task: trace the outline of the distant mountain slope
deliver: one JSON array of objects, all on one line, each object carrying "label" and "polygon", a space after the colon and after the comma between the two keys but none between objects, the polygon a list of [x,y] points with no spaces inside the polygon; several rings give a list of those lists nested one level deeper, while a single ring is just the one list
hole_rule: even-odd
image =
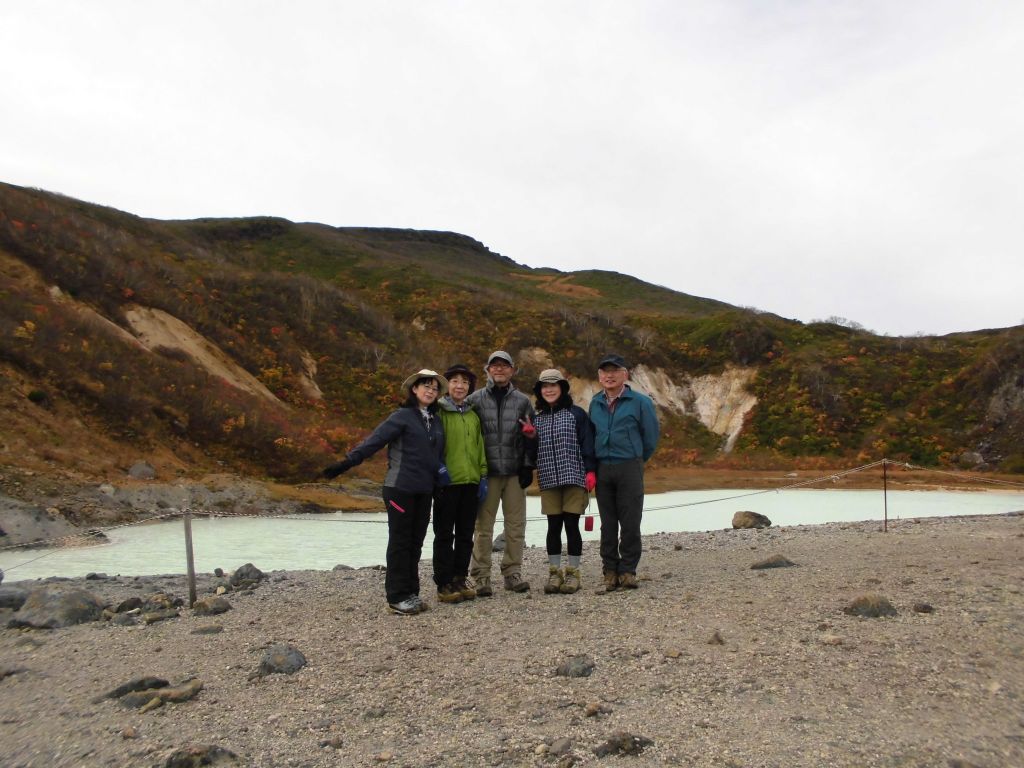
[{"label": "distant mountain slope", "polygon": [[[93,476],[131,456],[161,454],[177,472],[221,467],[291,479],[310,478],[330,455],[356,440],[396,404],[396,385],[411,369],[465,362],[479,369],[490,349],[505,348],[521,360],[520,384],[527,388],[541,368],[556,363],[575,379],[581,392],[593,387],[595,361],[607,350],[617,350],[644,368],[644,381],[656,387],[666,434],[658,462],[727,462],[742,466],[823,456],[835,463],[889,457],[936,465],[963,461],[1022,471],[1024,463],[1024,327],[937,337],[889,338],[833,324],[806,324],[651,285],[626,275],[600,271],[564,272],[526,267],[459,233],[326,226],[267,217],[223,220],[154,221],[54,194],[0,184],[0,360],[11,405],[0,416],[7,461],[43,470],[59,467]],[[723,410],[743,402],[742,419]]]}]

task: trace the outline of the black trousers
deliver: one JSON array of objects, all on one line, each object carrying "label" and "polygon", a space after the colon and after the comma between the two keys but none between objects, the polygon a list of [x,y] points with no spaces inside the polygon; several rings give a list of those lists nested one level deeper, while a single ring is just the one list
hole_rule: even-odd
[{"label": "black trousers", "polygon": [[582,556],[582,538],[579,528],[580,515],[564,513],[558,515],[548,515],[548,529],[546,537],[546,550],[548,555],[560,555],[562,551],[561,538],[561,531],[564,523],[566,535],[568,556]]},{"label": "black trousers", "polygon": [[619,573],[636,573],[642,550],[642,543],[640,531],[644,498],[644,464],[641,458],[617,463],[600,463],[597,472],[596,494],[601,522],[600,550],[604,570]]},{"label": "black trousers", "polygon": [[467,578],[473,548],[475,524],[479,505],[477,484],[458,484],[442,488],[435,492],[433,522],[433,557],[434,581],[440,589],[455,580]]},{"label": "black trousers", "polygon": [[420,592],[419,565],[423,544],[430,519],[432,493],[410,493],[391,487],[384,487],[382,494],[388,517],[389,536],[387,545],[385,586],[388,603],[396,603]]}]

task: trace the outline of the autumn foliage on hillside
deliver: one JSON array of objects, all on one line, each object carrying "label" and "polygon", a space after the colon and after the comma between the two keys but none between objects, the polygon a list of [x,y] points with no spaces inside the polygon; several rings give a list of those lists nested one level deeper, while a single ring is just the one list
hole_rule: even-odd
[{"label": "autumn foliage on hillside", "polygon": [[[833,323],[805,324],[672,291],[608,272],[563,273],[525,268],[461,234],[329,227],[274,219],[153,221],[48,193],[0,184],[0,257],[4,266],[0,320],[0,360],[22,372],[34,383],[27,396],[42,409],[59,398],[105,425],[110,433],[139,447],[178,441],[201,446],[211,459],[244,471],[291,479],[310,479],[329,457],[351,445],[398,403],[397,384],[413,369],[463,362],[480,369],[490,349],[541,349],[568,373],[593,379],[595,361],[607,350],[619,351],[636,363],[663,370],[678,381],[737,365],[755,367],[758,404],[748,416],[732,462],[826,456],[841,462],[894,458],[928,464],[952,463],[964,451],[979,451],[1009,467],[1024,464],[1017,390],[1024,365],[1024,328],[935,338],[888,338]],[[273,393],[273,400],[244,392],[205,369],[178,348],[147,350],[135,343],[125,313],[134,306],[160,310],[187,324]],[[693,418],[665,412],[665,442],[656,460],[665,463],[720,461],[721,440]],[[526,362],[518,378],[526,388],[545,363]]]}]

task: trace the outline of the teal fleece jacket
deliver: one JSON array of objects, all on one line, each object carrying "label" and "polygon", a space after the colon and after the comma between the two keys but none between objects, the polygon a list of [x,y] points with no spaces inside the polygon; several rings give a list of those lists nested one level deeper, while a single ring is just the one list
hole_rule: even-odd
[{"label": "teal fleece jacket", "polygon": [[652,400],[644,394],[633,391],[627,384],[615,407],[610,414],[604,392],[597,394],[590,402],[589,415],[595,429],[595,452],[599,463],[616,463],[639,458],[646,462],[654,454],[659,438],[659,425]]},{"label": "teal fleece jacket", "polygon": [[461,411],[447,396],[438,401],[439,411],[445,434],[445,462],[453,485],[478,484],[482,478],[487,476],[488,469],[479,416],[467,403]]}]

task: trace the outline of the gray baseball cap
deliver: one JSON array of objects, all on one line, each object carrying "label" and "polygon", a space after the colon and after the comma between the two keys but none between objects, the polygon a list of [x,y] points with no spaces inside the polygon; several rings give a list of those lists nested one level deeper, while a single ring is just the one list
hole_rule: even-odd
[{"label": "gray baseball cap", "polygon": [[510,354],[502,350],[496,350],[489,355],[487,361],[488,366],[496,360],[501,360],[508,363],[510,366],[514,367],[513,359]]}]

